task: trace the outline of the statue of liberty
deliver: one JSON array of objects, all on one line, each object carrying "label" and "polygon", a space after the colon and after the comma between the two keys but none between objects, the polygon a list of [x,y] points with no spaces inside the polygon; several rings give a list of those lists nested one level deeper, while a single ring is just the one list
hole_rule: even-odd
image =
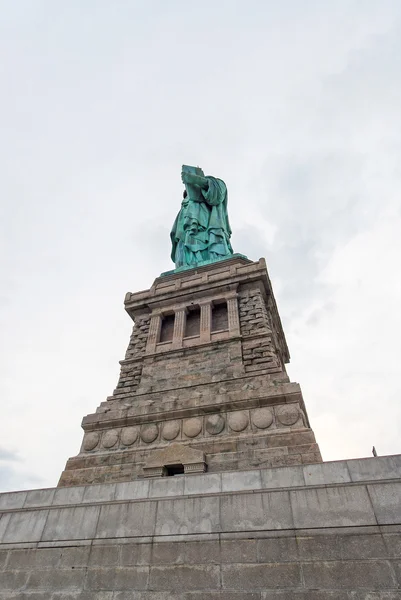
[{"label": "statue of liberty", "polygon": [[211,262],[230,256],[233,252],[230,242],[231,232],[227,211],[227,189],[225,183],[221,180],[211,176],[205,176],[201,168],[183,165],[181,175],[182,180],[186,188],[184,192],[180,211],[176,218],[171,232],[172,250],[171,257],[177,268],[182,267],[195,267],[198,263]]}]

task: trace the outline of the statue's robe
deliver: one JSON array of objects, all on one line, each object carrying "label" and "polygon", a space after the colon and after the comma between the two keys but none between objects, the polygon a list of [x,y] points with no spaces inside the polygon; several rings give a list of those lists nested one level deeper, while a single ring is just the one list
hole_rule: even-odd
[{"label": "statue's robe", "polygon": [[[230,242],[231,230],[228,218],[227,207],[227,189],[225,183],[221,180],[207,175],[208,185],[208,190],[201,190],[204,202],[196,202],[187,197],[183,200],[180,211],[176,218],[171,232],[172,250],[171,257],[177,268],[184,266],[194,266],[201,262],[218,260],[233,253]],[[196,233],[190,231],[191,225],[196,222]]]}]

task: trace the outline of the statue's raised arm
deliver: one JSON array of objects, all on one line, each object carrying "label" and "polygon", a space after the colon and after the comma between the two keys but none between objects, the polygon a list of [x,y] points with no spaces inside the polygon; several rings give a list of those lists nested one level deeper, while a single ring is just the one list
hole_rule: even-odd
[{"label": "statue's raised arm", "polygon": [[171,232],[172,250],[171,257],[177,268],[182,267],[194,267],[201,263],[212,262],[230,256],[233,252],[230,242],[231,232],[227,211],[227,189],[225,183],[221,180],[211,176],[205,176],[201,168],[183,165],[181,175],[185,188],[181,209],[176,218]]}]

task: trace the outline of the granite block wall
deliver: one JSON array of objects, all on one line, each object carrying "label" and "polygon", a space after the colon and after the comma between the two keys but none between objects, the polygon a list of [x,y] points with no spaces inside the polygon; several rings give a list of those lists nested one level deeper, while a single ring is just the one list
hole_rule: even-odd
[{"label": "granite block wall", "polygon": [[399,600],[401,593],[401,455],[291,467],[172,477],[110,484],[18,492],[0,495],[0,599],[5,600],[17,599],[142,600],[272,600]]}]

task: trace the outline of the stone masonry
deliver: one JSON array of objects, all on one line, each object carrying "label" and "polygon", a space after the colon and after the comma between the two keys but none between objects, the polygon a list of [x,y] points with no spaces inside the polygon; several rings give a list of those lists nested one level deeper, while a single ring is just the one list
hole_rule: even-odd
[{"label": "stone masonry", "polygon": [[60,486],[129,481],[135,478],[172,474],[171,469],[193,472],[213,472],[260,467],[274,467],[321,462],[321,456],[310,425],[299,385],[290,382],[285,369],[289,354],[264,259],[254,263],[238,255],[226,260],[157,278],[149,290],[125,295],[125,309],[135,323],[125,357],[121,362],[121,374],[113,395],[100,405],[96,412],[83,418],[84,437],[79,456],[69,459],[59,482]]},{"label": "stone masonry", "polygon": [[401,600],[401,455],[298,466],[134,480],[129,482],[57,488],[0,494],[0,600]]}]

